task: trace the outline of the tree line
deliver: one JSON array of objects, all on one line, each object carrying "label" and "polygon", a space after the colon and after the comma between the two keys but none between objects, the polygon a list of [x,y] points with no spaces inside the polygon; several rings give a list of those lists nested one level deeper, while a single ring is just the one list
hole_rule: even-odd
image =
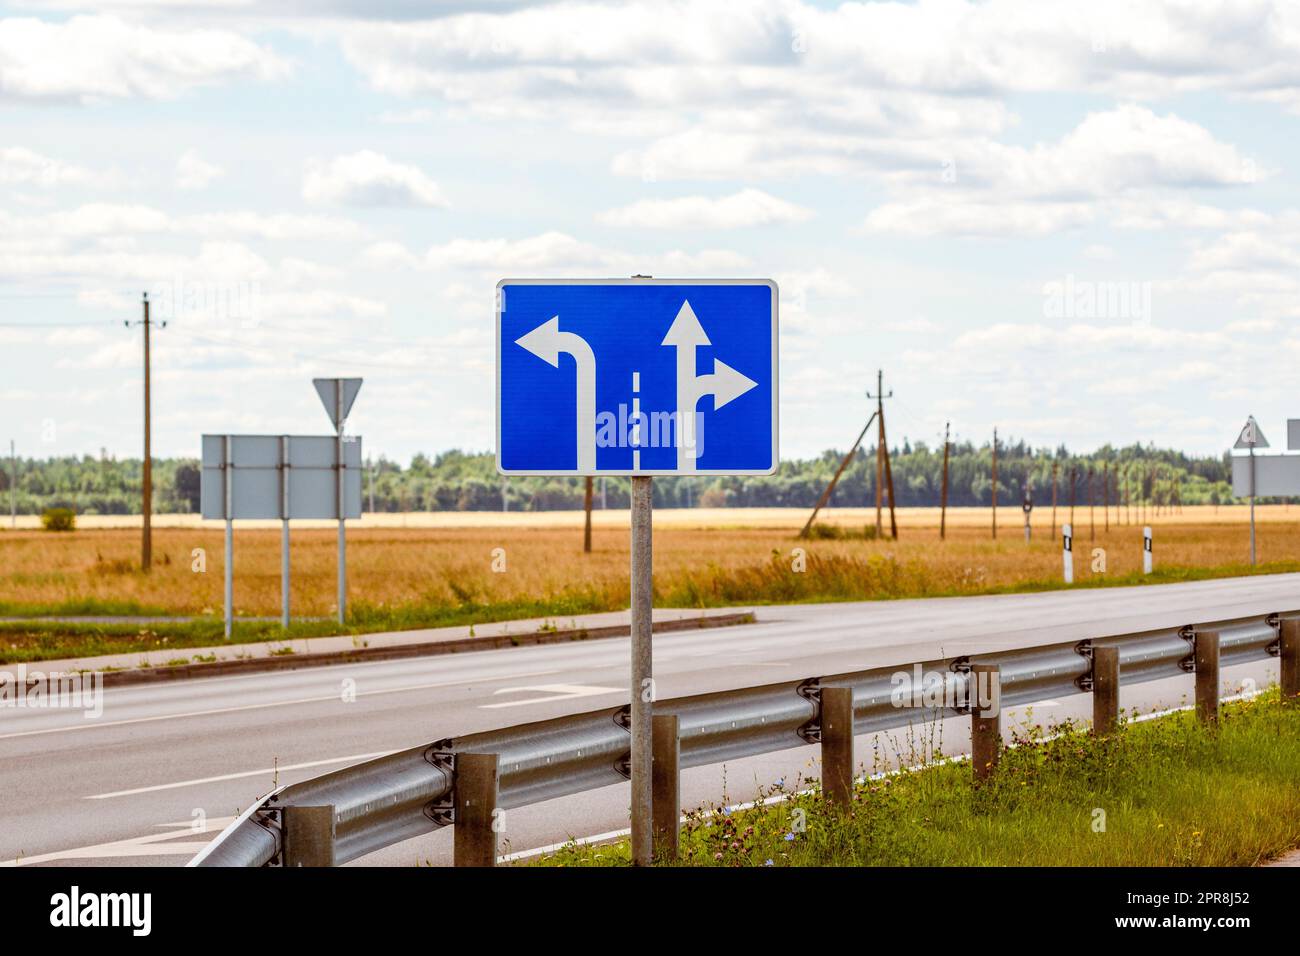
[{"label": "tree line", "polygon": [[[1034,448],[1019,440],[998,444],[998,502],[1018,506],[1028,490],[1037,504],[1050,504],[1054,479],[1059,503],[1087,505],[1090,493],[1098,504],[1109,489],[1110,500],[1146,501],[1159,505],[1232,503],[1230,456],[1200,457],[1150,446],[1104,447],[1079,455],[1064,448]],[[364,511],[533,511],[581,509],[585,490],[583,478],[499,477],[491,454],[453,450],[431,457],[419,453],[406,465],[381,457],[368,463],[362,487]],[[81,514],[130,514],[140,512],[141,460],[104,456],[17,458],[15,503],[20,514],[38,514],[52,507],[70,508]],[[772,476],[658,478],[654,483],[655,504],[660,507],[813,507],[837,469],[845,452],[828,450],[813,458],[784,460]],[[906,441],[889,452],[894,489],[899,507],[940,505],[944,450]],[[992,499],[992,446],[963,442],[949,447],[948,504],[953,507],[989,505]],[[199,512],[200,468],[196,459],[156,459],[153,471],[155,511],[162,513]],[[875,503],[876,448],[860,447],[841,476],[829,505],[865,506]],[[630,497],[630,482],[624,478],[598,478],[595,482],[595,507],[626,508]],[[9,460],[0,468],[0,513],[8,509],[14,480]]]}]

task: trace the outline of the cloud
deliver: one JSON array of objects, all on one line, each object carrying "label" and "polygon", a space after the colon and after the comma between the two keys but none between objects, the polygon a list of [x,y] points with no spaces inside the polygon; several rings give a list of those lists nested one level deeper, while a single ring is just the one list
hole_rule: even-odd
[{"label": "cloud", "polygon": [[21,236],[30,249],[32,242],[48,243],[50,248],[63,248],[61,241],[100,238],[120,244],[144,235],[178,235],[205,238],[247,237],[274,240],[310,241],[336,241],[361,239],[367,236],[366,228],[351,220],[335,216],[256,212],[244,210],[176,216],[147,205],[97,202],[35,216],[15,217],[0,210],[0,233],[11,236]]},{"label": "cloud", "polygon": [[136,97],[167,100],[199,86],[238,79],[269,80],[288,75],[289,65],[271,51],[229,30],[165,30],[131,24],[112,16],[76,16],[55,23],[31,18],[0,18],[0,99],[89,102],[102,99]]},{"label": "cloud", "polygon": [[22,147],[0,147],[0,185],[12,185],[33,186],[45,188],[92,185],[104,182],[108,177],[83,167],[61,161]]},{"label": "cloud", "polygon": [[[618,129],[654,140],[620,155],[615,169],[632,175],[742,177],[842,168],[906,170],[940,161],[945,151],[986,140],[1015,122],[1004,102],[1013,94],[1055,92],[1148,100],[1211,90],[1300,109],[1300,14],[1285,0],[1204,3],[1152,2],[1136,12],[1126,0],[1102,0],[1065,13],[1035,0],[922,0],[916,3],[845,3],[829,8],[797,0],[756,0],[740,8],[726,0],[632,0],[616,5],[579,2],[438,17],[415,23],[353,23],[340,35],[344,55],[376,90],[404,97],[438,96],[452,108],[479,116],[543,118],[586,130]],[[1159,174],[1196,182],[1225,155],[1196,149],[1197,133],[1169,123],[1147,132],[1117,114],[1079,131],[1082,160],[1096,137],[1157,134],[1190,152],[1160,157]],[[1122,164],[1123,144],[1113,144],[1106,154]],[[1117,167],[1094,169],[1097,178]]]},{"label": "cloud", "polygon": [[865,231],[919,237],[942,235],[966,237],[1035,237],[1088,225],[1094,221],[1096,212],[1086,203],[1002,202],[993,197],[968,198],[954,192],[949,196],[933,195],[917,201],[886,203],[871,211],[864,222]]},{"label": "cloud", "polygon": [[363,150],[355,153],[339,156],[328,162],[312,162],[309,166],[302,185],[302,197],[310,203],[362,206],[415,206],[442,207],[448,205],[437,184],[416,166],[394,162],[382,154],[369,150]]},{"label": "cloud", "polygon": [[613,226],[658,229],[729,229],[806,221],[812,217],[812,211],[751,187],[728,196],[713,198],[702,196],[693,196],[668,199],[641,200],[630,205],[606,211],[597,217],[600,221]]},{"label": "cloud", "polygon": [[205,188],[217,179],[224,175],[224,171],[221,167],[203,160],[194,150],[189,150],[180,156],[177,162],[175,174],[176,187],[183,190],[200,190]]}]

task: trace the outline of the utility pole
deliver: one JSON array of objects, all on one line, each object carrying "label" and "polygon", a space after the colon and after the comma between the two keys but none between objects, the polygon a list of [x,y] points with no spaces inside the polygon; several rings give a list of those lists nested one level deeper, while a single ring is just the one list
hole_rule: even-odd
[{"label": "utility pole", "polygon": [[1087,472],[1087,478],[1086,485],[1089,505],[1090,517],[1090,541],[1095,540],[1095,497],[1093,483],[1094,472],[1093,467],[1090,463]]},{"label": "utility pole", "polygon": [[1110,488],[1110,477],[1109,462],[1105,461],[1103,471],[1103,483],[1102,487],[1103,493],[1104,525],[1104,529],[1105,533],[1109,534],[1109,510]]},{"label": "utility pole", "polygon": [[950,422],[945,422],[944,451],[941,490],[941,525],[940,530],[941,540],[946,538],[946,511],[948,496],[950,444],[949,436]]},{"label": "utility pole", "polygon": [[[143,319],[135,324],[143,326],[143,389],[144,433],[142,471],[142,571],[150,572],[152,561],[151,521],[152,513],[152,467],[151,442],[151,333],[150,306],[146,292],[142,297]],[[133,324],[127,319],[123,324],[129,328]],[[160,323],[160,328],[166,328],[166,321]]]},{"label": "utility pole", "polygon": [[992,538],[997,539],[997,508],[998,486],[997,451],[998,442],[996,426],[993,432],[992,455],[992,487],[991,491],[992,509]]},{"label": "utility pole", "polygon": [[799,535],[800,538],[807,538],[820,510],[828,503],[843,472],[852,460],[856,452],[867,432],[876,418],[876,413],[873,413],[855,441],[841,462],[834,475],[822,493],[815,505],[812,513]]},{"label": "utility pole", "polygon": [[1053,460],[1052,469],[1052,509],[1051,530],[1050,539],[1055,541],[1055,532],[1057,513],[1057,502],[1058,474],[1059,462]]},{"label": "utility pole", "polygon": [[894,490],[892,480],[892,470],[889,458],[883,409],[883,399],[893,397],[892,389],[886,394],[883,390],[883,371],[878,369],[878,380],[877,393],[873,396],[868,390],[867,395],[869,400],[874,398],[878,405],[876,415],[878,426],[876,488],[875,498],[876,510],[876,533],[878,538],[883,535],[882,518],[882,500],[883,484],[888,484],[891,519],[891,536],[897,540],[897,531]]},{"label": "utility pole", "polygon": [[584,506],[585,512],[584,541],[584,553],[590,553],[592,549],[592,516],[593,494],[593,476],[587,476],[585,480]]},{"label": "utility pole", "polygon": [[1077,467],[1072,465],[1070,471],[1070,524],[1073,529],[1075,520],[1075,511],[1077,480]]}]

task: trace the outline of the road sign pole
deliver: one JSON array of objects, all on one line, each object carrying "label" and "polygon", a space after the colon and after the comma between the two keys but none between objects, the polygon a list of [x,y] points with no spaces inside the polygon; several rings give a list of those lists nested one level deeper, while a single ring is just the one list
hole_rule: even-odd
[{"label": "road sign pole", "polygon": [[1250,562],[1253,568],[1256,563],[1256,539],[1255,516],[1255,499],[1256,481],[1254,449],[1252,445],[1249,452],[1250,458]]},{"label": "road sign pole", "polygon": [[335,398],[337,437],[336,443],[338,530],[338,549],[337,596],[338,622],[341,626],[345,622],[346,606],[346,567],[344,453],[343,445],[344,423],[344,388],[342,380],[337,380],[335,387]]},{"label": "road sign pole", "polygon": [[653,740],[652,733],[654,689],[652,670],[652,477],[635,477],[631,478],[631,783],[632,861],[638,865],[649,865],[653,852],[652,783]]},{"label": "road sign pole", "polygon": [[232,438],[227,434],[224,438],[223,470],[225,507],[224,576],[224,636],[228,641],[232,636],[233,580],[233,466],[231,452]]},{"label": "road sign pole", "polygon": [[289,478],[290,457],[289,452],[290,436],[281,436],[281,505],[282,527],[281,543],[282,609],[282,627],[287,630],[290,625],[290,523]]}]

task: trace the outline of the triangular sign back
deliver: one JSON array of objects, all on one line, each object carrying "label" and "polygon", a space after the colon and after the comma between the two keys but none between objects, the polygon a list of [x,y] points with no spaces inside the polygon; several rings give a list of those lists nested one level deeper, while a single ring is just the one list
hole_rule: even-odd
[{"label": "triangular sign back", "polygon": [[336,429],[339,427],[340,421],[338,413],[337,389],[342,388],[342,420],[346,421],[363,381],[361,378],[336,379],[332,378],[315,378],[313,383],[330,418]]},{"label": "triangular sign back", "polygon": [[1263,448],[1268,448],[1269,444],[1255,420],[1253,416],[1249,416],[1247,421],[1234,445],[1234,449]]}]

